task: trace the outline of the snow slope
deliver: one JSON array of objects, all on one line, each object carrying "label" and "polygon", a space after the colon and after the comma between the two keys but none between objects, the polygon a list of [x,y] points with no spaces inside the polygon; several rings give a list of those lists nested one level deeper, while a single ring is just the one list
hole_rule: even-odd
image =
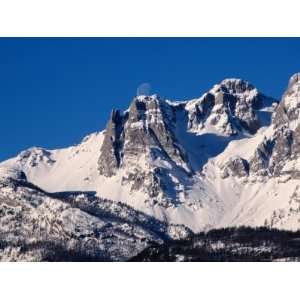
[{"label": "snow slope", "polygon": [[22,152],[16,157],[2,163],[1,166],[6,167],[12,167],[16,169],[20,169],[24,171],[28,180],[34,183],[49,192],[70,191],[84,191],[95,190],[95,183],[98,179],[97,162],[103,139],[103,132],[91,134],[84,138],[80,144],[68,148],[55,150],[48,150],[34,147]]}]

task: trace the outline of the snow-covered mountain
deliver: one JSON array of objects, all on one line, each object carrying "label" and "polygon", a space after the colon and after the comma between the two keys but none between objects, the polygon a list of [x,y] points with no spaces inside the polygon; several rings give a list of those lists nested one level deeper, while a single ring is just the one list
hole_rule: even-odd
[{"label": "snow-covered mountain", "polygon": [[171,239],[185,238],[191,234],[190,230],[182,226],[164,223],[155,219],[119,202],[115,202],[97,197],[93,193],[79,192],[48,193],[27,181],[26,175],[20,170],[7,169],[2,166],[0,180],[0,261],[50,261],[81,260],[120,261],[125,260],[138,253],[153,242],[158,243]]},{"label": "snow-covered mountain", "polygon": [[288,87],[273,115],[271,125],[261,129],[253,137],[233,142],[227,147],[223,153],[206,166],[207,172],[211,174],[212,178],[222,178],[219,193],[225,196],[229,201],[232,211],[226,214],[221,223],[223,226],[233,224],[264,225],[288,229],[299,229],[300,225],[300,201],[299,169],[300,139],[300,73],[291,76]]},{"label": "snow-covered mountain", "polygon": [[65,149],[51,150],[32,148],[22,152],[16,157],[1,163],[0,170],[16,170],[25,174],[28,181],[48,193],[69,192],[95,192],[99,199],[108,199],[115,203],[124,203],[136,211],[155,218],[166,224],[184,224],[194,231],[225,226],[242,225],[258,226],[263,225],[291,229],[299,229],[300,190],[298,177],[300,173],[299,151],[300,135],[299,115],[300,103],[300,75],[296,74],[290,79],[287,90],[280,102],[264,95],[248,82],[240,79],[225,79],[199,98],[186,101],[173,101],[162,99],[157,95],[135,97],[126,111],[113,110],[105,130],[89,135],[80,144]]}]

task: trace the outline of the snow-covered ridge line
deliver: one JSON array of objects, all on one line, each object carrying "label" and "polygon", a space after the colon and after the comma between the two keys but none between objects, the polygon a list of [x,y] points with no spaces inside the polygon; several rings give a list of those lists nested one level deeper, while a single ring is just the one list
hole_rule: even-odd
[{"label": "snow-covered ridge line", "polygon": [[298,85],[300,76],[294,75],[281,102],[265,95],[246,80],[232,78],[226,79],[215,85],[199,98],[186,101],[172,101],[163,99],[156,95],[135,97],[127,110],[123,112],[113,111],[105,130],[87,137],[82,143],[65,149],[55,150],[33,149],[1,164],[1,166],[12,167],[23,171],[29,180],[49,192],[78,191],[95,191],[100,197],[123,202],[136,209],[168,223],[183,224],[195,231],[223,226],[244,225],[254,226],[268,224],[272,226],[286,228],[298,228],[297,198],[299,193],[297,178],[300,173],[298,161],[298,121],[300,102]]}]

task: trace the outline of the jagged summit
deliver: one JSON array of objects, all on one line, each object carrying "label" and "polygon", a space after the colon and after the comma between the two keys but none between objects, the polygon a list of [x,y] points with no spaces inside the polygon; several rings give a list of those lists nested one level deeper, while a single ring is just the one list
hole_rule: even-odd
[{"label": "jagged summit", "polygon": [[298,102],[300,102],[300,73],[297,73],[292,76],[291,77],[288,83],[288,87],[283,96],[283,99],[287,105],[289,102],[294,100],[294,105]]},{"label": "jagged summit", "polygon": [[262,126],[268,125],[270,121],[270,115],[266,112],[276,100],[266,96],[258,91],[252,84],[247,81],[240,79],[225,79],[199,98],[186,105],[189,111],[189,129],[194,132],[216,132],[225,136],[233,136],[242,133],[254,134]]},{"label": "jagged summit", "polygon": [[298,84],[299,86],[300,82],[300,72],[298,73],[294,73],[296,74],[292,75],[289,81],[288,88],[292,87],[294,84]]},{"label": "jagged summit", "polygon": [[160,100],[162,100],[160,96],[158,95],[160,94],[153,94],[151,95],[139,95],[135,97],[133,101],[135,100],[142,101]]},{"label": "jagged summit", "polygon": [[274,117],[274,122],[275,127],[283,126],[289,126],[294,131],[299,124],[300,102],[300,73],[296,73],[289,79],[288,86],[276,111]]},{"label": "jagged summit", "polygon": [[121,114],[114,111],[111,116],[104,134],[104,140],[100,152],[98,163],[99,174],[109,178],[116,176],[120,178],[121,185],[128,188],[131,193],[142,191],[147,194],[149,199],[154,199],[158,202],[167,200],[172,201],[171,197],[174,193],[170,190],[173,179],[181,174],[191,174],[193,171],[190,165],[186,152],[177,139],[175,132],[176,125],[175,120],[176,116],[172,106],[161,100],[156,94],[152,96],[139,96],[134,98],[128,110]]},{"label": "jagged summit", "polygon": [[233,93],[244,93],[247,91],[257,90],[251,83],[247,81],[240,78],[227,78],[223,80],[218,84],[215,86],[219,86],[224,92]]}]

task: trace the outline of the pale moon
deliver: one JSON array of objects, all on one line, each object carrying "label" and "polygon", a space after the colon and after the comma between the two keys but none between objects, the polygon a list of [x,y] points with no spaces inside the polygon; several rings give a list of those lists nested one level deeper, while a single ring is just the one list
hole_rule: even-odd
[{"label": "pale moon", "polygon": [[149,96],[151,91],[151,87],[150,83],[145,82],[145,83],[140,84],[137,89],[137,96]]}]

